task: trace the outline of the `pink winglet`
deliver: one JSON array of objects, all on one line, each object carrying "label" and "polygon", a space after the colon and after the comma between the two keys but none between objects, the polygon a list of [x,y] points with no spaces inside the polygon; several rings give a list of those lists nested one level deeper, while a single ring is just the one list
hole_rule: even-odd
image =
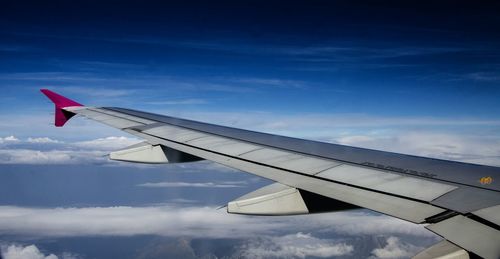
[{"label": "pink winglet", "polygon": [[63,108],[73,106],[83,106],[83,105],[65,97],[58,94],[47,89],[41,89],[40,91],[48,97],[55,105],[55,126],[58,127],[62,127],[69,119],[75,115],[75,114],[65,110],[63,110]]}]

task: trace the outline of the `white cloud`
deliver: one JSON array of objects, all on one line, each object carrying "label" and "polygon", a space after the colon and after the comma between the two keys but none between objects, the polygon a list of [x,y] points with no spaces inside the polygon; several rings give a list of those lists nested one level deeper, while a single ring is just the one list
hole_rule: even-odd
[{"label": "white cloud", "polygon": [[300,88],[302,89],[307,88],[308,84],[307,83],[303,81],[291,80],[287,80],[275,78],[226,78],[226,80],[237,83],[241,83],[250,85],[258,87],[261,86],[269,87],[268,86],[280,88]]},{"label": "white cloud", "polygon": [[[95,97],[104,98],[122,97],[131,95],[137,92],[139,89],[116,89],[118,88],[113,89],[109,87],[104,88],[100,87],[87,87],[69,86],[71,87],[65,86],[67,87],[51,87],[52,90],[58,92],[66,92],[81,95],[86,95],[95,98]],[[82,77],[72,77],[71,75],[67,75],[57,76],[56,74],[55,78],[56,80],[65,81],[79,81],[85,78],[87,80],[93,80],[85,75]],[[94,78],[93,77],[94,81],[101,82],[109,81],[111,79],[99,78]]]},{"label": "white cloud", "polygon": [[208,100],[192,98],[190,99],[181,99],[173,100],[159,101],[155,101],[147,102],[148,104],[157,105],[191,105],[206,104]]},{"label": "white cloud", "polygon": [[30,137],[25,140],[19,140],[12,136],[0,140],[3,145],[0,149],[0,164],[66,164],[89,163],[102,163],[108,161],[107,154],[112,151],[121,149],[133,144],[140,142],[138,139],[119,136],[114,136],[86,141],[72,142],[65,142],[47,137],[38,137],[34,138]]},{"label": "white cloud", "polygon": [[435,239],[435,235],[421,226],[387,216],[356,212],[332,213],[302,216],[286,217],[254,217],[228,214],[222,210],[218,210],[214,207],[187,207],[168,205],[162,206],[138,207],[123,207],[51,208],[36,208],[8,206],[0,206],[0,234],[14,234],[32,236],[45,236],[52,237],[109,235],[122,236],[149,234],[167,236],[186,236],[210,238],[235,237],[251,237],[257,235],[267,235],[278,231],[295,232],[306,231],[315,231],[333,233],[340,233],[348,235],[399,234]]},{"label": "white cloud", "polygon": [[251,239],[248,243],[241,246],[235,257],[240,258],[304,258],[309,256],[325,258],[330,257],[348,255],[353,251],[353,246],[344,243],[340,243],[327,239],[321,239],[314,237],[310,234],[304,234],[300,232],[298,233],[289,235],[274,237],[264,237],[257,239]]},{"label": "white cloud", "polygon": [[447,133],[425,132],[411,132],[397,133],[389,136],[383,134],[361,135],[348,135],[332,139],[332,141],[342,144],[395,152],[415,155],[429,157],[481,164],[486,164],[496,166],[500,166],[500,138],[492,136],[469,136]]},{"label": "white cloud", "polygon": [[20,141],[19,140],[19,139],[12,135],[11,136],[3,137],[5,138],[0,137],[0,143],[16,142]]},{"label": "white cloud", "polygon": [[180,236],[184,235],[196,237],[239,237],[251,235],[257,233],[267,233],[276,227],[278,228],[284,224],[272,220],[266,221],[258,221],[251,217],[243,217],[236,215],[228,215],[225,211],[217,210],[212,207],[176,207],[170,206],[148,207],[101,207],[79,208],[26,208],[7,206],[0,206],[0,233],[18,234],[22,235],[55,237],[101,235],[126,236],[146,234],[153,234],[165,236]]},{"label": "white cloud", "polygon": [[27,140],[28,143],[62,143],[61,141],[49,138],[50,137],[37,137],[35,138],[29,137]]},{"label": "white cloud", "polygon": [[247,182],[241,181],[225,181],[223,182],[216,183],[212,182],[162,182],[148,183],[140,184],[137,186],[144,187],[155,188],[178,187],[182,187],[205,188],[236,188],[243,187],[241,186]]},{"label": "white cloud", "polygon": [[374,140],[374,137],[362,135],[347,135],[349,136],[344,136],[337,139],[336,140],[339,144],[348,145],[359,145],[365,143],[370,142]]},{"label": "white cloud", "polygon": [[1,252],[2,258],[7,259],[58,259],[58,256],[57,256],[53,254],[46,255],[44,254],[34,245],[23,246],[19,245],[8,245],[10,246],[2,247]]},{"label": "white cloud", "polygon": [[17,137],[21,139],[25,139],[34,135],[42,137],[48,137],[52,139],[64,140],[64,141],[101,138],[105,136],[114,136],[125,135],[122,131],[90,120],[76,117],[72,119],[63,127],[55,127],[53,123],[54,119],[52,104],[47,104],[46,107],[26,111],[18,116],[14,117],[9,114],[0,114],[0,121],[4,122],[0,124],[0,135],[9,135],[16,134]]},{"label": "white cloud", "polygon": [[107,153],[97,151],[86,151],[64,150],[51,150],[47,151],[27,149],[0,149],[0,164],[68,164],[106,162],[107,158],[103,156]]},{"label": "white cloud", "polygon": [[98,150],[117,150],[141,142],[141,140],[134,138],[130,138],[122,136],[109,136],[111,137],[100,138],[92,140],[76,142],[71,145],[78,147],[87,149]]},{"label": "white cloud", "polygon": [[4,140],[5,141],[19,141],[19,139],[18,139],[14,136],[10,135],[12,136],[5,137]]},{"label": "white cloud", "polygon": [[414,256],[418,252],[424,248],[414,246],[410,244],[403,243],[396,237],[392,236],[387,238],[386,245],[382,248],[377,248],[372,251],[372,254],[378,258],[408,258]]}]

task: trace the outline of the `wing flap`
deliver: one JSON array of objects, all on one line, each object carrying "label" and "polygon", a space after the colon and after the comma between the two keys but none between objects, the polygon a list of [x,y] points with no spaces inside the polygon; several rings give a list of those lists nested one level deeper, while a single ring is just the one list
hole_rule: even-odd
[{"label": "wing flap", "polygon": [[459,186],[461,187],[449,192],[434,200],[431,203],[437,206],[444,207],[457,212],[464,214],[493,206],[500,205],[499,192],[494,191],[486,189],[480,189],[467,186]]},{"label": "wing flap", "polygon": [[168,163],[169,161],[166,154],[160,145],[152,145],[146,142],[141,142],[143,143],[136,144],[121,150],[115,151],[110,153],[108,157],[112,160],[115,160],[131,162],[142,163],[155,164],[164,163]]},{"label": "wing flap", "polygon": [[340,201],[285,185],[278,183],[273,183],[243,196],[233,201],[228,203],[227,208],[228,213],[244,214],[251,215],[292,215],[317,213],[348,210],[360,208],[359,207]]},{"label": "wing flap", "polygon": [[479,216],[479,217],[495,224],[498,226],[500,226],[500,205],[490,207],[481,209],[477,211],[472,212],[473,215]]},{"label": "wing flap", "polygon": [[274,183],[257,190],[228,203],[227,208],[228,213],[255,215],[287,215],[308,214],[309,211],[299,191],[295,188],[278,183]]},{"label": "wing flap", "polygon": [[392,173],[390,173],[379,170],[344,164],[324,171],[317,175],[321,177],[339,182],[343,182],[362,187],[406,197],[426,201],[430,201],[456,188],[455,186],[439,183]]},{"label": "wing flap", "polygon": [[411,259],[470,259],[469,254],[463,249],[453,244],[446,240],[443,240],[438,243],[422,251]]},{"label": "wing flap", "polygon": [[500,258],[500,231],[469,218],[462,215],[457,215],[453,217],[431,225],[425,226],[430,230],[452,242],[484,258],[495,259]]}]

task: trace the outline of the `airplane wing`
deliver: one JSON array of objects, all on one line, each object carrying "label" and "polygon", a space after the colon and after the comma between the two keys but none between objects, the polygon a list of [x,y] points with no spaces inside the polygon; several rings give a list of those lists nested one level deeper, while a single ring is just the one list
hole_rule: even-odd
[{"label": "airplane wing", "polygon": [[239,129],[116,107],[87,107],[44,88],[43,93],[55,103],[55,125],[61,127],[73,116],[77,114],[122,130],[145,140],[144,142],[110,154],[110,159],[144,163],[179,163],[206,159],[277,182],[228,203],[227,212],[254,215],[291,215],[344,210],[362,207],[418,224],[424,224],[427,229],[441,236],[444,240],[418,254],[415,258],[467,258],[477,256],[488,258],[500,258],[500,168],[379,151],[287,137]]}]

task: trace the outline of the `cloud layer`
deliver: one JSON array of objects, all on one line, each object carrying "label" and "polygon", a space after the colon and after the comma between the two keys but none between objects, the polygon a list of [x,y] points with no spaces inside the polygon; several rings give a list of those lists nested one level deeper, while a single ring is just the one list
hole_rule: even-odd
[{"label": "cloud layer", "polygon": [[[435,243],[440,239],[424,227],[387,216],[361,211],[330,213],[300,216],[280,217],[257,217],[228,214],[213,207],[180,207],[172,205],[164,206],[138,207],[119,206],[115,207],[55,208],[37,208],[6,206],[0,206],[0,235],[5,234],[21,236],[37,239],[99,236],[104,237],[130,237],[140,235],[155,235],[170,238],[187,237],[191,239],[217,240],[226,239],[239,240],[229,258],[299,258],[314,257],[325,258],[341,256],[353,256],[364,255],[376,258],[408,258],[423,248],[400,240],[401,236],[417,240],[425,240],[425,243]],[[2,253],[19,254],[24,250],[44,257],[32,257],[35,258],[58,258],[51,254],[47,256],[39,252],[35,247],[12,246],[8,249],[5,245],[2,249]],[[370,238],[359,241],[359,237],[371,237],[375,237],[379,240],[385,237],[385,241],[371,243]],[[381,242],[382,246],[376,247]]]},{"label": "cloud layer", "polygon": [[434,235],[421,226],[386,216],[364,212],[354,212],[332,213],[290,217],[254,217],[228,214],[224,211],[211,207],[178,207],[170,206],[136,207],[127,207],[123,206],[111,207],[61,208],[37,208],[6,206],[0,206],[0,233],[33,236],[65,237],[70,236],[94,236],[98,235],[125,236],[152,234],[164,236],[184,236],[221,238],[228,237],[251,237],[255,235],[263,235],[282,230],[289,232],[315,229],[322,232],[340,233],[350,235],[377,234],[385,233],[400,234],[423,237],[434,237]]}]

